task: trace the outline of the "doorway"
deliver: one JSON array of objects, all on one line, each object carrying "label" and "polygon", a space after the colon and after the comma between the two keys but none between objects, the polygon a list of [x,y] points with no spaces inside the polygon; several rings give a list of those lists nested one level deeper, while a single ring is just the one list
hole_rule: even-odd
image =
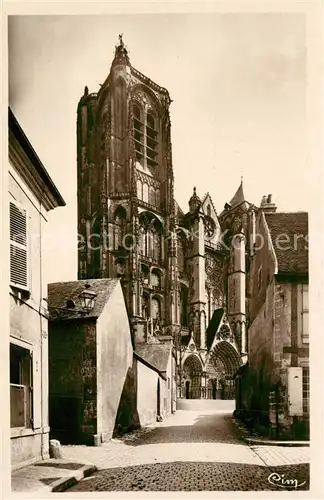
[{"label": "doorway", "polygon": [[190,399],[190,382],[188,381],[186,381],[185,386],[185,395],[186,399]]}]

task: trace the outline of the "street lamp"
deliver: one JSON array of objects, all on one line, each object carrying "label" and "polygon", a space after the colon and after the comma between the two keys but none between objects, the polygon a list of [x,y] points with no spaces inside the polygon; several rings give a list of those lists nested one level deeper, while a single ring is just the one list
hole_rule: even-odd
[{"label": "street lamp", "polygon": [[89,312],[94,308],[95,303],[96,293],[90,290],[89,291],[90,285],[86,284],[84,290],[80,293],[79,298],[82,307],[84,311]]}]

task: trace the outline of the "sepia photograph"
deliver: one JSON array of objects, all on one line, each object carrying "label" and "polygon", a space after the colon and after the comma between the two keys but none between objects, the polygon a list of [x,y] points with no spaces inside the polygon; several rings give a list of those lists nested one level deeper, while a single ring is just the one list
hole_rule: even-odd
[{"label": "sepia photograph", "polygon": [[312,303],[309,282],[309,216],[314,200],[314,184],[319,184],[310,149],[310,59],[308,15],[300,9],[259,11],[224,11],[135,13],[7,15],[8,103],[5,109],[9,149],[4,162],[8,183],[4,208],[8,223],[8,314],[9,334],[3,349],[8,350],[8,371],[3,375],[9,394],[8,443],[12,493],[42,496],[55,492],[73,493],[120,492],[310,492],[312,368],[310,357]]}]

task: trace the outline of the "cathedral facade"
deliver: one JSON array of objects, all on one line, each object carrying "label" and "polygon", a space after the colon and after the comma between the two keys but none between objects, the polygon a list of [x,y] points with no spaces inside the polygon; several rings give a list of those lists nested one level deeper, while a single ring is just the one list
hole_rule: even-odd
[{"label": "cathedral facade", "polygon": [[90,94],[87,86],[78,104],[77,119],[78,206],[79,257],[78,271],[79,279],[96,278],[120,278],[122,285],[135,344],[173,343],[177,367],[177,398],[234,398],[234,373],[247,359],[247,315],[246,308],[249,292],[246,277],[253,249],[256,207],[245,200],[242,182],[231,201],[218,216],[209,193],[200,199],[194,187],[186,214],[181,210],[174,197],[174,177],[172,157],[170,111],[171,100],[168,91],[145,76],[132,66],[125,46],[121,38],[108,76],[98,92]]}]

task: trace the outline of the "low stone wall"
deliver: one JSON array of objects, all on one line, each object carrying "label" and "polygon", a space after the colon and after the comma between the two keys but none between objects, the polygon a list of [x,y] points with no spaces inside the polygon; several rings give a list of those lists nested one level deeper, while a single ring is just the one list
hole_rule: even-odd
[{"label": "low stone wall", "polygon": [[235,400],[222,400],[200,399],[177,399],[177,410],[191,411],[210,410],[229,412],[232,413],[235,409]]}]

